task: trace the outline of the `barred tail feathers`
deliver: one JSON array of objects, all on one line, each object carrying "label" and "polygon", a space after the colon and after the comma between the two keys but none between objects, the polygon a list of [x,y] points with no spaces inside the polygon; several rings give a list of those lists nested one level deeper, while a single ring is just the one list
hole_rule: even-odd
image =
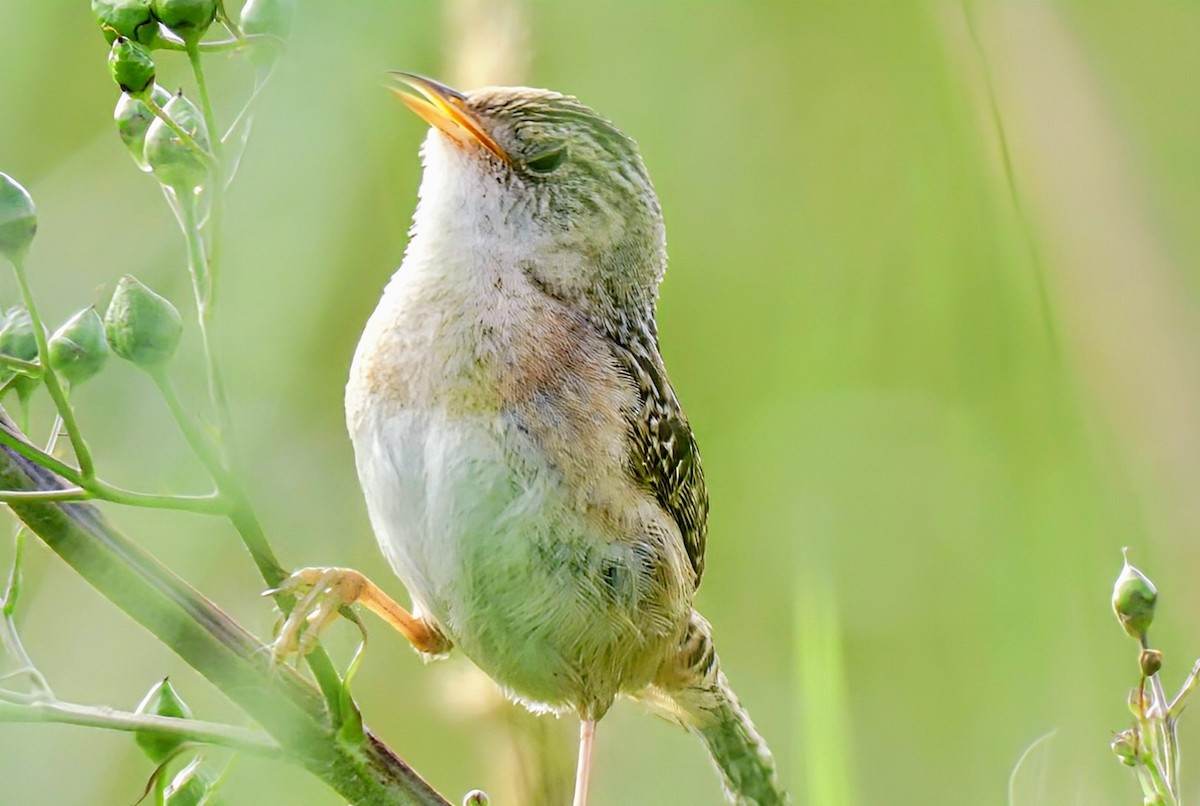
[{"label": "barred tail feathers", "polygon": [[714,649],[709,624],[694,612],[676,662],[661,674],[654,690],[642,697],[650,706],[695,734],[704,742],[722,778],[727,799],[738,806],[777,806],[791,802],[789,796],[779,785],[775,762],[765,741],[759,733],[725,677]]}]

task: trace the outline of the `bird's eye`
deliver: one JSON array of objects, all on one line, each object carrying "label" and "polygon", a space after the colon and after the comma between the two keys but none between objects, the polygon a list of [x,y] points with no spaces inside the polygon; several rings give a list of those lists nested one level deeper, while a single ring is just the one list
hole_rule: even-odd
[{"label": "bird's eye", "polygon": [[562,164],[567,155],[567,149],[564,144],[541,154],[525,162],[525,167],[531,171],[544,174],[552,172]]}]

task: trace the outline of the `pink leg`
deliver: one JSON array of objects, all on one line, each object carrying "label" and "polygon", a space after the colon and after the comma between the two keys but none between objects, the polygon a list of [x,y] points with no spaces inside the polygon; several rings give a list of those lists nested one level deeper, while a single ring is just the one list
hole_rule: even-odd
[{"label": "pink leg", "polygon": [[586,806],[588,786],[589,782],[593,741],[595,730],[595,720],[581,720],[579,752],[576,782],[573,806]]}]

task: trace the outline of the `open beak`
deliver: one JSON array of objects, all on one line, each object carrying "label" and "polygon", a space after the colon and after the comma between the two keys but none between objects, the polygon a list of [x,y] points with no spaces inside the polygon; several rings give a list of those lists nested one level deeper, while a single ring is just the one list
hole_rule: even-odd
[{"label": "open beak", "polygon": [[509,156],[483,129],[476,118],[465,106],[466,96],[455,90],[431,79],[407,72],[389,71],[390,75],[413,91],[391,86],[387,87],[402,100],[412,111],[453,140],[463,145],[478,145],[486,149],[506,164],[511,163]]}]

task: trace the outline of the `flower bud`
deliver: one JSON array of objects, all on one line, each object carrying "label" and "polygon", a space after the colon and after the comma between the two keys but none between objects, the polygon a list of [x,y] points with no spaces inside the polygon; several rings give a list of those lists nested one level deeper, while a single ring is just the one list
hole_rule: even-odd
[{"label": "flower bud", "polygon": [[276,41],[261,41],[248,54],[251,61],[258,66],[268,66],[280,54],[282,42],[289,36],[296,8],[296,0],[248,0],[241,10],[240,19],[240,26],[245,35],[274,37]]},{"label": "flower bud", "polygon": [[[16,306],[6,312],[0,325],[0,354],[26,361],[36,361],[38,357],[38,346],[31,318],[27,310],[22,306]],[[18,375],[13,382],[13,387],[22,401],[27,401],[40,382],[38,378],[22,375]],[[13,376],[11,372],[5,371],[2,376],[5,380]]]},{"label": "flower bud", "polygon": [[38,357],[38,346],[31,318],[27,310],[22,306],[16,306],[7,311],[0,326],[0,354],[25,361],[36,361]]},{"label": "flower bud", "polygon": [[143,94],[153,85],[155,78],[155,66],[150,51],[144,46],[133,40],[119,36],[113,43],[108,59],[110,70],[114,80],[123,91],[135,95]]},{"label": "flower bud", "polygon": [[[191,710],[170,685],[167,677],[152,687],[135,710],[135,714],[150,715],[188,719],[192,717]],[[183,743],[182,739],[148,731],[135,731],[135,738],[138,745],[152,762],[159,764]]]},{"label": "flower bud", "polygon": [[174,33],[188,43],[198,42],[213,21],[217,10],[217,0],[152,0],[151,6],[155,17]]},{"label": "flower bud", "polygon": [[1137,733],[1132,729],[1127,729],[1114,735],[1111,748],[1122,764],[1132,767],[1137,765]]},{"label": "flower bud", "polygon": [[240,26],[243,32],[250,35],[268,35],[283,39],[289,35],[296,8],[297,0],[247,0],[240,13]]},{"label": "flower bud", "polygon": [[48,340],[49,364],[58,375],[71,385],[77,385],[96,375],[106,363],[109,353],[102,321],[94,307],[88,307],[75,315],[57,330]]},{"label": "flower bud", "polygon": [[144,45],[150,45],[156,40],[158,33],[158,24],[151,11],[151,0],[92,0],[92,10],[108,43],[112,44],[118,36],[126,37]]},{"label": "flower bud", "polygon": [[167,300],[154,292],[132,276],[126,275],[120,280],[104,317],[104,326],[108,343],[114,353],[142,368],[149,370],[163,365],[172,358],[178,346],[182,331],[182,320],[176,308]]},{"label": "flower bud", "polygon": [[[145,138],[144,159],[160,182],[179,191],[191,191],[204,182],[208,175],[208,165],[202,156],[180,138],[163,120],[157,118],[151,122]],[[209,136],[202,117],[198,109],[181,94],[176,94],[163,108],[164,113],[182,129],[190,135],[202,149],[209,151]]]},{"label": "flower bud", "polygon": [[[155,119],[154,113],[144,101],[127,93],[123,93],[114,111],[114,118],[119,136],[130,151],[139,167],[144,171],[149,171],[150,167],[145,161],[144,152],[146,135],[151,124]],[[160,106],[168,103],[172,97],[169,92],[156,83],[152,91],[153,100]]]},{"label": "flower bud", "polygon": [[1121,573],[1115,583],[1112,602],[1114,611],[1121,625],[1130,636],[1142,642],[1153,620],[1157,597],[1156,588],[1148,578],[1128,561],[1128,549],[1124,549],[1125,562]]},{"label": "flower bud", "polygon": [[211,796],[213,788],[204,773],[201,758],[195,758],[177,773],[163,792],[163,806],[200,806],[213,803],[217,800]]},{"label": "flower bud", "polygon": [[1139,657],[1139,666],[1144,677],[1151,677],[1159,672],[1162,665],[1162,653],[1158,650],[1146,648],[1141,651]]},{"label": "flower bud", "polygon": [[22,259],[29,249],[37,229],[36,208],[28,192],[18,183],[6,174],[0,172],[0,256],[12,262]]}]

